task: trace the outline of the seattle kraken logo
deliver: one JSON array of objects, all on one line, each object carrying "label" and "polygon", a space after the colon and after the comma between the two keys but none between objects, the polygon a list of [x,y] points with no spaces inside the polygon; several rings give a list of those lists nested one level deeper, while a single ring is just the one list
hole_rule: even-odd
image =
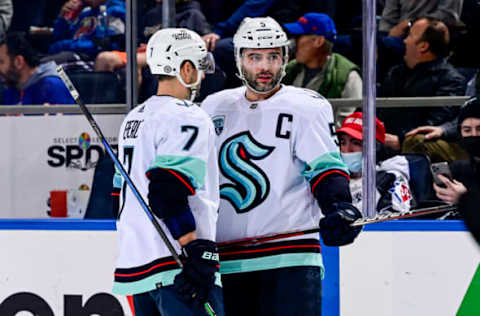
[{"label": "seattle kraken logo", "polygon": [[219,163],[220,169],[223,175],[230,180],[234,184],[222,184],[220,187],[220,197],[229,201],[235,209],[237,213],[244,213],[249,211],[257,206],[267,198],[270,188],[269,180],[264,172],[256,165],[252,163],[252,160],[261,160],[268,156],[274,149],[274,147],[265,146],[256,141],[248,131],[233,136],[227,139],[221,146],[219,156]]}]

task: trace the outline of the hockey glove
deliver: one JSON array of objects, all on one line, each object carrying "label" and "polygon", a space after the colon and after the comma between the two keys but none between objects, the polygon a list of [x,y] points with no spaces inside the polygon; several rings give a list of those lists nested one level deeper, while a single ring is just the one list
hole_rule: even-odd
[{"label": "hockey glove", "polygon": [[210,291],[213,287],[215,283],[215,272],[219,271],[219,258],[217,246],[213,241],[201,239],[197,239],[188,243],[182,250],[185,261],[182,271],[175,277],[174,283],[174,287],[179,295],[186,301],[196,304],[202,304],[206,302]]},{"label": "hockey glove", "polygon": [[346,202],[339,202],[332,204],[330,211],[325,217],[320,220],[320,234],[325,245],[330,246],[340,246],[349,244],[353,242],[360,232],[363,226],[350,226],[354,221],[362,217],[361,212],[354,206],[350,203]]}]

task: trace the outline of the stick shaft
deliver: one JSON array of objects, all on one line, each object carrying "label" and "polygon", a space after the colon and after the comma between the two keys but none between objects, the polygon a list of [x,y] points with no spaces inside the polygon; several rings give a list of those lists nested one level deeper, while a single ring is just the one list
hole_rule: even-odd
[{"label": "stick shaft", "polygon": [[[379,214],[373,218],[362,218],[352,223],[351,226],[358,226],[399,219],[419,216],[429,214],[452,211],[457,209],[457,206],[444,206],[432,207],[414,210],[398,213],[392,213],[388,215]],[[316,233],[320,232],[320,227],[315,227],[310,229],[299,231],[292,231],[275,234],[271,234],[229,241],[218,243],[219,248],[223,249],[235,246],[250,245],[262,242],[265,242],[279,239]]]},{"label": "stick shaft", "polygon": [[90,112],[81,99],[78,92],[69,78],[61,66],[57,66],[57,71],[59,75],[83,113],[94,131],[101,140],[107,152],[120,172],[129,187],[139,202],[142,208],[151,221],[157,231],[170,252],[172,256],[181,268],[184,267],[175,249],[162,228],[154,216],[152,211],[141,195],[125,169],[116,156]]}]

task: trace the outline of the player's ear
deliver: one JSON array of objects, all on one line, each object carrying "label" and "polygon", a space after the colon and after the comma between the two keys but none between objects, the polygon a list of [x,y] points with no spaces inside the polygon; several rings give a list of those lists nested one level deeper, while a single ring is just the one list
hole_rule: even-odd
[{"label": "player's ear", "polygon": [[186,61],[182,66],[181,68],[181,72],[182,78],[183,78],[185,83],[188,84],[194,83],[196,80],[196,70],[194,66],[190,61]]}]

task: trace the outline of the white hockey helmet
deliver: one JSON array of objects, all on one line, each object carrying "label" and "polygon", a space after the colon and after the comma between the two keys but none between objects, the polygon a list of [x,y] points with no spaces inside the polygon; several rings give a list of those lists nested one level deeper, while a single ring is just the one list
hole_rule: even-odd
[{"label": "white hockey helmet", "polygon": [[258,93],[266,93],[269,91],[257,91],[247,83],[243,75],[241,59],[242,49],[247,48],[274,48],[281,47],[283,51],[282,73],[279,82],[285,75],[285,68],[288,61],[288,53],[289,41],[286,34],[283,30],[279,23],[270,17],[249,18],[248,17],[243,20],[233,38],[234,50],[236,65],[239,73],[238,77],[252,89]]},{"label": "white hockey helmet", "polygon": [[[207,50],[205,43],[199,35],[193,31],[182,28],[166,28],[157,31],[149,40],[147,44],[146,55],[146,60],[152,74],[175,76],[185,87],[193,89],[200,83],[201,77],[201,72],[209,73],[213,73],[215,68],[213,57]],[[180,76],[180,69],[185,61],[190,61],[198,71],[196,83],[186,84]]]}]

